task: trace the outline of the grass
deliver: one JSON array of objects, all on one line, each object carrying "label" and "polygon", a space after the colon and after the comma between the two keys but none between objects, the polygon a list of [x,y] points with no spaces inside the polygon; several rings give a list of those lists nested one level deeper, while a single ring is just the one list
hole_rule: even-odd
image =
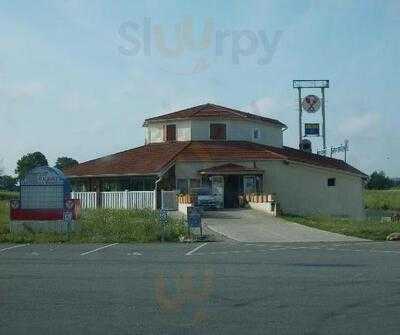
[{"label": "grass", "polygon": [[[72,233],[69,239],[65,234],[47,233],[23,233],[13,234],[9,232],[9,206],[7,201],[0,201],[0,242],[27,243],[45,243],[49,242],[53,243],[60,242],[87,243],[138,242],[153,242],[160,241],[163,229],[158,219],[159,215],[158,212],[149,210],[122,210],[100,209],[84,210],[78,223],[80,228],[78,232]],[[177,241],[179,237],[186,234],[186,230],[184,222],[173,218],[168,218],[168,222],[165,226],[165,241]]]},{"label": "grass", "polygon": [[282,218],[307,226],[331,232],[373,240],[385,240],[388,235],[394,232],[400,232],[400,223],[389,222],[385,223],[378,221],[368,220],[360,221],[347,219],[328,217],[304,217],[292,215],[286,215]]},{"label": "grass", "polygon": [[400,189],[392,189],[388,190],[366,190],[364,193],[364,199],[366,208],[378,210],[400,210]]},{"label": "grass", "polygon": [[0,201],[4,200],[8,200],[17,199],[19,198],[19,192],[1,191],[0,189]]}]

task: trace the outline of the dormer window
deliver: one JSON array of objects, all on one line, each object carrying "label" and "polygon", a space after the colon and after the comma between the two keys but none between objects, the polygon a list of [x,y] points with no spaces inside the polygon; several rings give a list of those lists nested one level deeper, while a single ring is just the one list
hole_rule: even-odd
[{"label": "dormer window", "polygon": [[253,131],[253,138],[254,140],[258,140],[260,137],[260,130],[258,128],[254,128]]},{"label": "dormer window", "polygon": [[170,124],[166,126],[166,141],[176,141],[176,125],[174,124]]},{"label": "dormer window", "polygon": [[210,126],[210,139],[213,140],[226,140],[226,124],[218,123],[211,123]]}]

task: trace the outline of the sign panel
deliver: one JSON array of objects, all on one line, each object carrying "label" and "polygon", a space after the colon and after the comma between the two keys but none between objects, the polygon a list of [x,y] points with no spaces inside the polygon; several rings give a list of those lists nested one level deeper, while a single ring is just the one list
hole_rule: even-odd
[{"label": "sign panel", "polygon": [[[69,181],[60,170],[46,166],[31,169],[20,182],[20,199],[11,203],[10,214],[11,220],[63,220],[64,208],[74,215],[75,204],[73,200],[69,200],[71,191]],[[65,201],[68,201],[65,207]]]},{"label": "sign panel", "polygon": [[187,208],[187,218],[189,227],[194,228],[201,228],[201,215],[199,209],[196,207],[195,207],[192,206]]},{"label": "sign panel", "polygon": [[305,136],[320,136],[320,132],[319,123],[305,123]]}]

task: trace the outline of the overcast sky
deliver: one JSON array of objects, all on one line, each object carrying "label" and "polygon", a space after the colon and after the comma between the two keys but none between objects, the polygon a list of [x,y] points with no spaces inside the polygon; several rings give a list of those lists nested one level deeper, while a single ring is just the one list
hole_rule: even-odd
[{"label": "overcast sky", "polygon": [[[17,159],[28,152],[42,151],[53,165],[57,156],[68,156],[83,161],[144,144],[144,133],[141,127],[144,118],[207,102],[241,109],[280,120],[290,126],[284,136],[284,144],[296,147],[298,139],[297,92],[291,87],[293,79],[329,79],[332,85],[327,91],[327,145],[338,145],[348,138],[350,142],[349,162],[367,173],[381,168],[391,176],[400,176],[400,121],[398,104],[400,77],[399,62],[400,1],[337,0],[333,1],[264,1],[82,1],[78,0],[50,1],[14,1],[1,2],[0,9],[0,159],[6,172],[13,174]],[[318,116],[306,115],[308,121],[319,121]],[[319,148],[322,142],[315,140],[313,148]]]}]

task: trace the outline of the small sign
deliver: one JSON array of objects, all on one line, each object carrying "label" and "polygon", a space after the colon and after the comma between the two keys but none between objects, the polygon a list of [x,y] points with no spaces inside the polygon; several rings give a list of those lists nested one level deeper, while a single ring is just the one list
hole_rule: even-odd
[{"label": "small sign", "polygon": [[320,132],[319,123],[305,123],[305,136],[320,136]]},{"label": "small sign", "polygon": [[196,207],[195,207],[192,206],[187,208],[187,214],[188,226],[192,228],[201,228],[201,215],[199,209]]},{"label": "small sign", "polygon": [[67,222],[72,222],[73,218],[73,212],[71,211],[64,211],[64,221]]},{"label": "small sign", "polygon": [[168,219],[168,213],[165,209],[161,209],[160,212],[160,223],[162,224],[166,224]]}]

